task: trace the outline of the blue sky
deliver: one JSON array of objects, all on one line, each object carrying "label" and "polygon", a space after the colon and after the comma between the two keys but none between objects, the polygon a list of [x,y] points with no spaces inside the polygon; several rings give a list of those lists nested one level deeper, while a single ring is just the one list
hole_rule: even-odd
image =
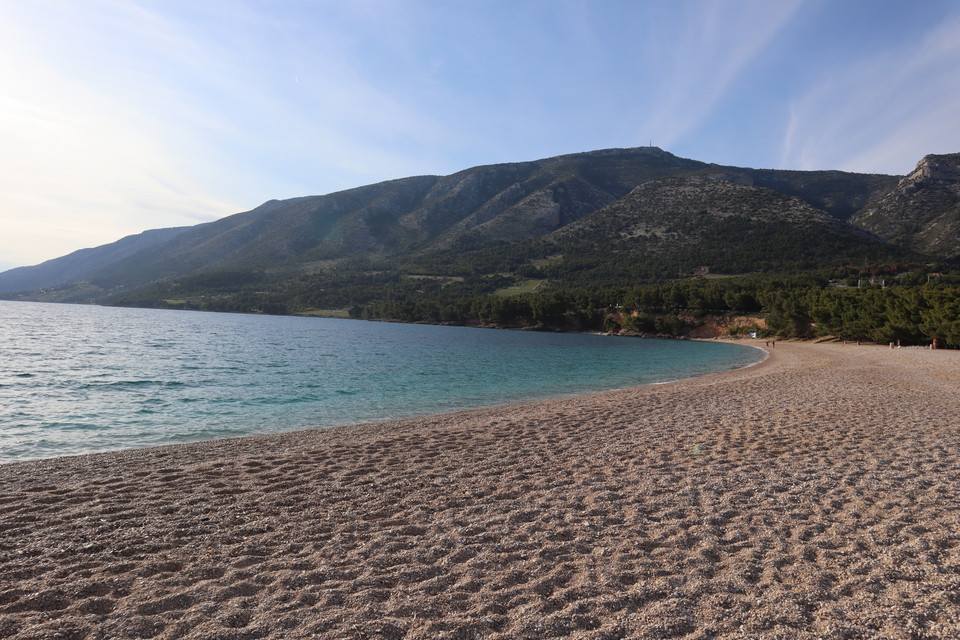
[{"label": "blue sky", "polygon": [[879,0],[692,0],[650,1],[474,0],[314,1],[190,0],[0,0],[0,269],[29,265],[148,229],[194,224],[253,208],[268,199],[327,193],[387,179],[423,174],[447,174],[476,165],[527,160],[587,150],[653,144],[684,157],[721,164],[786,169],[827,169],[906,174],[924,154],[960,152],[960,1],[928,0],[919,3]]}]

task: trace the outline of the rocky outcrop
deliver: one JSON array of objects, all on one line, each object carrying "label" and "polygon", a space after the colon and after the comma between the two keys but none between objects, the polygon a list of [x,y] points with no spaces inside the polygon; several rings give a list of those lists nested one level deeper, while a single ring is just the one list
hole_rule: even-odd
[{"label": "rocky outcrop", "polygon": [[910,174],[904,178],[903,183],[912,183],[911,187],[923,185],[955,185],[960,183],[960,153],[955,154],[937,155],[926,155],[917,165],[916,169]]},{"label": "rocky outcrop", "polygon": [[925,156],[917,165],[915,170],[901,180],[893,190],[853,216],[851,222],[880,235],[887,240],[921,252],[945,258],[960,258],[960,153],[954,154]]}]

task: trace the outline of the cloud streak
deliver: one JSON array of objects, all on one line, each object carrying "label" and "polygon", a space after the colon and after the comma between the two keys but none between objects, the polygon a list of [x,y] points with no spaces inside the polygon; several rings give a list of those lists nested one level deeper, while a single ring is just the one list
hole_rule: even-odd
[{"label": "cloud streak", "polygon": [[[731,3],[714,0],[702,6],[690,7],[690,14],[684,17],[680,40],[669,44],[658,40],[658,47],[674,53],[668,72],[661,77],[660,97],[645,125],[665,147],[671,147],[699,128],[749,69],[786,27],[802,5],[801,1]],[[667,28],[664,32],[670,38],[675,31]]]},{"label": "cloud streak", "polygon": [[824,81],[793,101],[782,144],[780,166],[804,169],[837,168],[863,172],[905,174],[924,154],[956,152],[960,143],[960,83],[956,82],[956,70],[960,68],[960,19],[955,18],[930,28],[916,44],[902,45],[881,55],[875,53],[832,69]]},{"label": "cloud streak", "polygon": [[[147,229],[197,223],[255,207],[265,200],[328,192],[415,174],[448,173],[479,164],[518,161],[597,148],[654,144],[699,160],[811,169],[832,168],[904,172],[925,153],[960,149],[956,71],[959,67],[960,11],[943,0],[885,15],[896,3],[881,0],[872,22],[862,20],[863,4],[789,0],[781,2],[702,0],[656,3],[514,0],[477,3],[411,2],[200,3],[183,0],[0,0],[0,140],[0,269],[37,262]],[[905,11],[927,29],[907,38],[897,22]],[[858,28],[887,30],[834,56],[836,48],[856,39]],[[823,37],[820,26],[836,24],[844,19],[835,42]]]}]

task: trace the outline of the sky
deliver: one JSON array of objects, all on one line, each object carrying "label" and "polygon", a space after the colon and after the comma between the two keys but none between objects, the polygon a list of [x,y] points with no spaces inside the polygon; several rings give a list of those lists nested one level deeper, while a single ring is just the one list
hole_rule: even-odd
[{"label": "sky", "polygon": [[0,270],[30,265],[146,230],[197,224],[254,208],[267,200],[322,194],[411,175],[445,175],[477,165],[522,161],[597,149],[654,145],[682,157],[728,165],[805,170],[828,169],[904,175],[926,154],[960,152],[960,3],[956,0],[776,0],[263,0],[0,0]]}]

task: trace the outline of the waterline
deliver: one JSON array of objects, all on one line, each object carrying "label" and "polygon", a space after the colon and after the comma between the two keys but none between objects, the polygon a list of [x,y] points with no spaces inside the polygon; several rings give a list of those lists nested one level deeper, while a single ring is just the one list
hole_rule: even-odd
[{"label": "waterline", "polygon": [[763,352],[728,344],[380,323],[321,318],[258,316],[47,304],[0,302],[0,362],[6,363],[0,373],[0,462],[402,418],[637,386],[725,371],[760,361]]}]

